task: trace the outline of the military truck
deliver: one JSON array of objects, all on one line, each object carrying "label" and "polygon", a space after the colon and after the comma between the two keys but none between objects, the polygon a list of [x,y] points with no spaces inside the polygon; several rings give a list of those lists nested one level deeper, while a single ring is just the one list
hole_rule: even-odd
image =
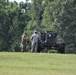
[{"label": "military truck", "polygon": [[61,53],[65,53],[65,47],[66,43],[64,42],[58,42],[57,39],[57,32],[53,31],[44,31],[46,32],[41,32],[41,36],[40,37],[42,41],[43,42],[39,42],[38,47],[38,52],[42,52],[40,51],[44,52],[48,52],[48,49],[52,50],[50,49],[52,49],[56,50]]}]

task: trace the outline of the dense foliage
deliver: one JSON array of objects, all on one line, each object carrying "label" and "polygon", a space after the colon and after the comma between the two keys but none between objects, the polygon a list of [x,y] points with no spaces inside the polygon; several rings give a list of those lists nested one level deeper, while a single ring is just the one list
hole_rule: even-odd
[{"label": "dense foliage", "polygon": [[67,42],[67,52],[76,53],[76,1],[74,0],[32,0],[32,2],[30,3],[26,0],[25,4],[24,2],[17,3],[16,1],[12,2],[9,2],[9,0],[0,0],[0,51],[20,51],[21,47],[20,48],[21,41],[21,37],[24,31],[26,31],[29,36],[30,37],[34,30],[36,30],[40,33],[42,31],[48,30],[51,31],[57,31],[59,35],[58,36],[58,41],[63,41]]}]

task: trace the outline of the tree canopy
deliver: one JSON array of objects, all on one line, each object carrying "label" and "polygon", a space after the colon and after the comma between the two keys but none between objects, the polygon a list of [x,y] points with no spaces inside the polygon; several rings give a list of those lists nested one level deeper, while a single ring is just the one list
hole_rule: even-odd
[{"label": "tree canopy", "polygon": [[12,2],[9,2],[9,0],[0,0],[0,51],[20,51],[21,45],[20,47],[21,43],[21,38],[24,31],[26,31],[29,36],[30,37],[34,30],[36,30],[40,33],[42,31],[57,31],[59,35],[58,34],[58,39],[59,41],[63,41],[67,42],[67,45],[69,48],[68,52],[75,53],[76,53],[76,1],[74,0],[31,0],[31,3],[28,2],[28,0],[24,3],[24,2],[17,3],[16,1]]}]

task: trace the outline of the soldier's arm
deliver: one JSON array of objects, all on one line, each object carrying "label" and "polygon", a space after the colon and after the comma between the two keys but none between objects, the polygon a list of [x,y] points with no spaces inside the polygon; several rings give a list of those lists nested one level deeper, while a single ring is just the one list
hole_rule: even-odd
[{"label": "soldier's arm", "polygon": [[24,36],[23,39],[28,40],[28,37],[26,36]]},{"label": "soldier's arm", "polygon": [[32,42],[33,37],[32,35],[30,39]]}]

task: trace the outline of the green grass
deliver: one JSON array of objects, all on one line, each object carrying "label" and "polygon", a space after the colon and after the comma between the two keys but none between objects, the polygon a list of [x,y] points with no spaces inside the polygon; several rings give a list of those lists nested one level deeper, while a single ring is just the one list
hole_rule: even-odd
[{"label": "green grass", "polygon": [[76,55],[72,54],[58,54],[42,53],[15,53],[1,52],[0,55],[0,75],[76,75]]}]

